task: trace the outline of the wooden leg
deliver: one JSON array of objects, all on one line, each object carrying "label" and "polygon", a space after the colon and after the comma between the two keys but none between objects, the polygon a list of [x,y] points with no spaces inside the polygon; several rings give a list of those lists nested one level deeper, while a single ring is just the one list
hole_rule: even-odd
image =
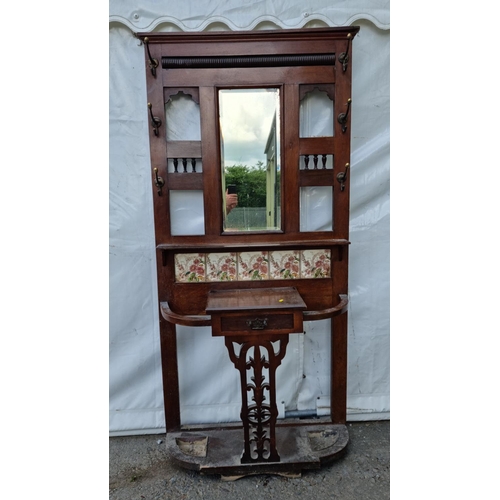
[{"label": "wooden leg", "polygon": [[166,427],[167,432],[178,430],[180,426],[179,380],[178,377],[178,371],[176,341],[176,326],[168,321],[160,320],[160,333],[162,365],[164,403]]},{"label": "wooden leg", "polygon": [[346,424],[346,402],[347,380],[347,321],[348,313],[346,312],[332,318],[331,323],[331,416],[332,424]]}]

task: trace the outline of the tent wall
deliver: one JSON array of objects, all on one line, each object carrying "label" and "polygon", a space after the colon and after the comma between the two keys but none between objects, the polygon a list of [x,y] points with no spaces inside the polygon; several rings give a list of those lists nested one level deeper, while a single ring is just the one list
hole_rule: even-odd
[{"label": "tent wall", "polygon": [[[353,88],[352,123],[349,309],[348,420],[389,418],[389,40],[387,3],[378,1],[367,11],[355,5],[362,2],[317,1],[249,2],[242,1],[208,2],[209,6],[200,6],[198,2],[177,2],[174,8],[167,1],[163,12],[157,2],[112,1],[110,5],[110,139],[110,351],[110,431],[112,435],[157,432],[164,430],[164,419],[160,353],[152,192],[151,188],[144,60],[144,49],[133,35],[135,31],[186,31],[318,27],[355,24],[362,28],[353,45]],[[239,419],[239,375],[229,360],[221,339],[211,338],[210,329],[180,327],[178,335],[181,395],[181,416],[184,422],[218,422]],[[328,406],[328,320],[305,323],[306,335],[292,335],[286,359],[278,371],[280,413],[298,410],[316,410],[321,414]],[[192,353],[189,367],[184,355],[188,350]]]}]

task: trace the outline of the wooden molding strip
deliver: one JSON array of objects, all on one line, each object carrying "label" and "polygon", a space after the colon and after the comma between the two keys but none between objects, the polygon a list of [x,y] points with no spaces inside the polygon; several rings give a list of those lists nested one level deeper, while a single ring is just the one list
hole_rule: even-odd
[{"label": "wooden molding strip", "polygon": [[335,65],[335,54],[310,54],[288,55],[269,55],[234,56],[194,57],[172,57],[162,56],[161,62],[163,69],[190,68],[230,68],[261,67],[298,66],[323,65]]}]

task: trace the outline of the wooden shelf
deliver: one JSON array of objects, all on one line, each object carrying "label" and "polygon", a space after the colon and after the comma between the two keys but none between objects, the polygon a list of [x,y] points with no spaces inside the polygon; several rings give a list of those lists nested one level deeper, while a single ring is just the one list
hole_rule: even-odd
[{"label": "wooden shelf", "polygon": [[198,252],[214,249],[237,249],[284,248],[295,248],[299,249],[308,248],[320,248],[336,246],[346,246],[351,243],[345,239],[332,239],[316,240],[276,241],[262,241],[240,242],[222,241],[219,243],[203,243],[203,244],[188,242],[165,243],[156,245],[158,250],[177,250],[181,251],[188,250],[194,250]]}]

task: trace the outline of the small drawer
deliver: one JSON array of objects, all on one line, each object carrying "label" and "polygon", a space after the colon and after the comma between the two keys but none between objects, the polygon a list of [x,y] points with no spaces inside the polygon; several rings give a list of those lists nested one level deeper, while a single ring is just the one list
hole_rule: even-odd
[{"label": "small drawer", "polygon": [[206,312],[211,315],[212,333],[215,336],[274,335],[283,335],[291,333],[303,333],[303,312],[307,307],[295,288],[291,287],[260,289],[212,290],[209,294],[207,302]]},{"label": "small drawer", "polygon": [[248,312],[244,314],[232,314],[212,315],[213,336],[233,336],[267,334],[278,334],[301,333],[303,332],[302,312],[298,313],[294,312],[257,312],[253,314]]}]

